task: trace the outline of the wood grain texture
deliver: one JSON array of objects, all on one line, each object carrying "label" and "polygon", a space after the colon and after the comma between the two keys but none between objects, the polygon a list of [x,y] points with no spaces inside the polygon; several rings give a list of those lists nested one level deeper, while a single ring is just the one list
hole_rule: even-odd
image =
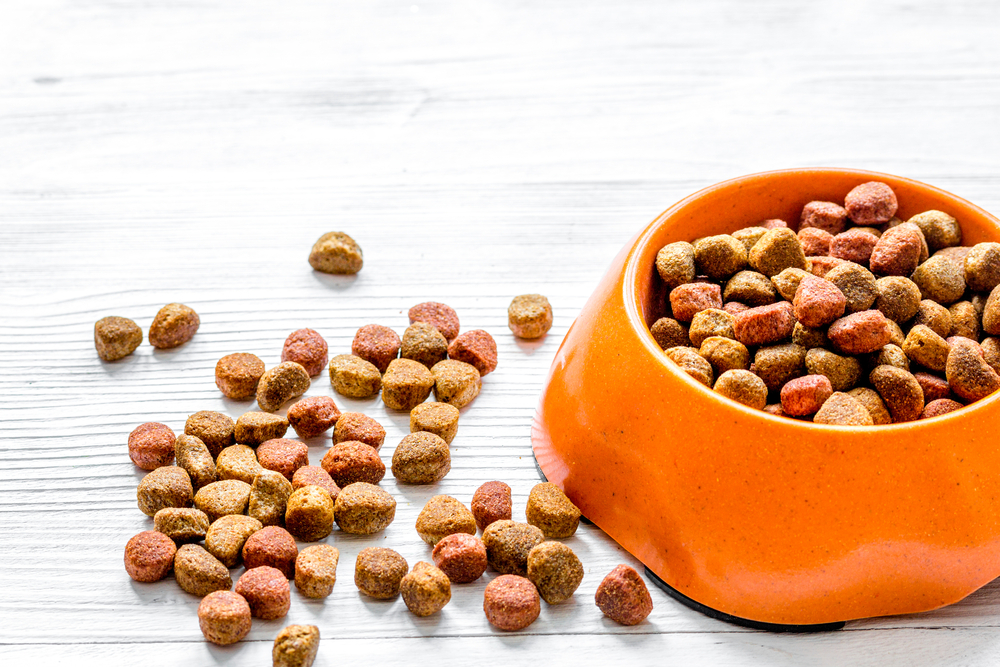
[{"label": "wood grain texture", "polygon": [[[544,610],[529,630],[513,635],[493,631],[481,612],[483,581],[458,587],[442,615],[416,620],[401,604],[364,600],[352,585],[354,557],[364,546],[388,544],[413,563],[430,555],[412,527],[423,501],[439,492],[467,501],[481,482],[501,478],[513,486],[518,516],[537,477],[530,454],[530,419],[557,345],[615,253],[642,226],[674,201],[718,180],[764,169],[819,165],[877,169],[924,180],[1000,212],[1000,42],[995,38],[1000,5],[990,0],[757,2],[415,0],[335,3],[324,0],[147,0],[8,0],[0,24],[0,558],[0,658],[7,664],[265,664],[274,634],[288,622],[317,623],[325,637],[317,666],[357,659],[382,664],[554,661],[742,665],[755,664],[988,665],[1000,658],[1000,585],[995,582],[956,605],[932,613],[853,622],[842,632],[805,637],[753,633],[702,617],[653,590],[655,612],[637,628],[621,628],[602,618],[592,601],[597,582],[617,563],[636,563],[596,528],[586,525],[568,542],[585,563],[586,579],[573,601]],[[139,422],[162,421],[179,431],[191,412],[213,408],[237,417],[253,404],[223,400],[213,384],[213,364],[225,353],[249,350],[274,365],[288,332],[306,325],[323,333],[333,353],[347,352],[357,327],[374,321],[403,331],[408,307],[423,300],[443,300],[458,309],[464,328],[484,328],[498,340],[500,364],[462,416],[450,476],[433,488],[382,483],[399,502],[396,522],[376,538],[330,537],[341,552],[338,584],[324,603],[294,598],[287,620],[255,623],[248,641],[226,649],[208,646],[197,629],[197,599],[180,592],[172,579],[145,586],[128,580],[120,561],[127,538],[152,524],[134,505],[139,473],[126,458],[126,436]],[[195,340],[171,352],[144,346],[124,361],[102,364],[92,348],[93,322],[112,314],[134,318],[146,331],[158,307],[174,300],[192,305],[203,319]],[[312,241],[333,228],[350,232],[365,249],[365,268],[355,279],[318,275],[305,262]],[[516,342],[505,328],[509,298],[529,291],[550,296],[556,325],[540,343]],[[407,418],[375,402],[336,398],[341,407],[375,416],[388,430],[384,461],[408,429]],[[307,395],[333,395],[325,372]],[[320,437],[308,443],[315,464],[329,445]]]}]

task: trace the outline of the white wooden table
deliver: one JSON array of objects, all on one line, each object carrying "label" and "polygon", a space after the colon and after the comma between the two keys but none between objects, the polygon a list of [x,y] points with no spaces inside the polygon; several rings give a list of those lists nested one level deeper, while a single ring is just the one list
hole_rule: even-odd
[{"label": "white wooden table", "polygon": [[[568,542],[584,561],[587,575],[573,602],[549,608],[523,633],[494,632],[481,613],[483,581],[458,587],[442,614],[417,620],[402,605],[364,599],[353,585],[354,557],[366,545],[391,545],[413,563],[430,555],[412,525],[426,498],[443,492],[467,501],[481,482],[500,478],[514,487],[516,519],[536,478],[530,451],[530,422],[547,369],[562,336],[617,250],[645,223],[682,196],[724,178],[771,168],[817,165],[867,167],[925,180],[1000,212],[1000,5],[992,0],[862,2],[599,0],[389,0],[365,2],[230,0],[3,0],[0,7],[0,665],[266,665],[274,635],[287,623],[316,623],[324,636],[317,665],[541,662],[744,665],[994,665],[1000,657],[1000,584],[993,583],[957,605],[928,614],[852,622],[839,632],[807,636],[772,635],[726,625],[688,610],[651,587],[655,608],[646,623],[626,629],[604,620],[592,601],[597,582],[618,562],[638,564],[593,526],[585,526]],[[208,645],[197,628],[196,600],[173,582],[133,584],[121,566],[124,542],[152,524],[134,505],[139,472],[127,459],[126,435],[142,421],[163,421],[179,432],[188,414],[208,408],[237,416],[253,405],[224,400],[213,385],[214,362],[225,353],[248,350],[275,364],[286,334],[302,326],[319,330],[335,353],[347,352],[356,328],[375,321],[403,332],[408,307],[423,300],[443,300],[458,309],[464,328],[485,328],[499,341],[500,366],[462,417],[450,475],[433,489],[382,483],[398,500],[397,520],[382,534],[365,540],[336,533],[328,540],[342,550],[338,584],[326,602],[306,601],[295,593],[289,616],[276,622],[255,621],[248,639],[228,649]],[[146,330],[158,307],[174,300],[192,305],[203,319],[195,340],[171,352],[145,345],[121,363],[102,364],[93,349],[92,323],[109,314],[133,318]],[[328,230],[347,230],[365,250],[365,269],[354,279],[315,274],[305,261],[312,241]],[[505,327],[509,298],[524,292],[547,293],[557,313],[551,334],[539,343],[515,342]],[[389,430],[384,461],[408,429],[406,415],[386,412],[380,402],[337,399],[341,408],[371,414]],[[325,372],[307,395],[333,395]],[[314,464],[328,445],[309,442]]]}]

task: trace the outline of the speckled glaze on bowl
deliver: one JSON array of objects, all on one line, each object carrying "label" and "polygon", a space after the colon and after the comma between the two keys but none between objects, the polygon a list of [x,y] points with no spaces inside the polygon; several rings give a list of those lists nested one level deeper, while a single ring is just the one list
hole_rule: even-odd
[{"label": "speckled glaze on bowl", "polygon": [[930,208],[946,211],[960,220],[966,245],[1000,238],[1000,221],[969,202],[926,184],[885,174],[846,169],[800,169],[755,174],[717,184],[680,201],[657,218],[621,251],[564,339],[551,368],[536,417],[532,439],[536,459],[546,478],[560,486],[588,517],[676,591],[711,610],[760,623],[791,625],[829,624],[854,619],[932,610],[959,600],[1000,575],[1000,394],[995,394],[960,411],[925,421],[869,428],[818,425],[764,414],[717,395],[669,363],[647,329],[661,311],[665,290],[654,272],[655,253],[666,243],[728,232],[774,217],[796,224],[802,207],[811,200],[842,201],[850,188],[873,179],[886,182],[896,191],[902,220]]}]

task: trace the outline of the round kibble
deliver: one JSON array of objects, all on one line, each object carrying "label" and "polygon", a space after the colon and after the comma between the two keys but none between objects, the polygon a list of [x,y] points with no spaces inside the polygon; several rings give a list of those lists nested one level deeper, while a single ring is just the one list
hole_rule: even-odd
[{"label": "round kibble", "polygon": [[1000,339],[994,337],[990,337],[983,340],[980,344],[984,359],[989,365],[1000,372]]},{"label": "round kibble", "polygon": [[380,373],[384,373],[393,359],[397,358],[401,345],[401,341],[398,335],[390,328],[375,324],[371,324],[362,327],[358,330],[352,343],[352,353],[374,365]]},{"label": "round kibble", "polygon": [[638,573],[632,568],[626,565],[618,565],[602,580],[595,594],[595,602],[605,616],[622,625],[630,626],[638,624],[650,614],[653,607],[651,597],[645,584]]},{"label": "round kibble", "polygon": [[972,246],[955,246],[940,249],[933,253],[934,256],[943,256],[953,261],[964,269],[966,258],[972,250]]},{"label": "round kibble", "polygon": [[955,395],[967,401],[977,401],[1000,389],[1000,375],[984,360],[980,347],[973,341],[962,338],[954,338],[946,361],[946,375],[950,386]]},{"label": "round kibble", "polygon": [[912,281],[917,285],[920,290],[922,298],[930,299],[943,305],[950,304],[960,299],[965,292],[966,287],[964,270],[957,264],[943,256],[935,256],[918,266],[911,276]]},{"label": "round kibble", "polygon": [[895,367],[883,365],[875,368],[870,375],[871,384],[879,394],[893,417],[895,423],[911,421],[918,419],[924,408],[924,397],[920,385],[911,373]]},{"label": "round kibble", "polygon": [[749,309],[737,314],[734,318],[735,339],[747,346],[765,345],[779,342],[790,338],[796,321],[792,304],[784,301],[773,304]]},{"label": "round kibble", "polygon": [[441,610],[451,600],[451,586],[448,577],[438,568],[428,563],[421,561],[416,563],[411,571],[400,581],[400,593],[409,611],[419,617],[429,616]]},{"label": "round kibble", "polygon": [[408,572],[409,568],[405,559],[398,553],[391,549],[379,547],[368,547],[360,552],[357,557],[355,567],[355,583],[359,591],[373,598],[383,600],[395,598],[399,593],[400,583]]},{"label": "round kibble", "polygon": [[445,304],[436,302],[425,302],[409,308],[408,315],[410,324],[417,322],[423,322],[434,326],[446,339],[451,340],[458,336],[460,329],[460,323],[456,311]]},{"label": "round kibble", "polygon": [[134,321],[123,317],[110,316],[103,318],[95,323],[94,334],[95,347],[100,358],[104,361],[115,361],[130,355],[135,351],[141,343],[143,338],[141,329]]},{"label": "round kibble", "polygon": [[992,291],[1000,282],[1000,243],[994,242],[978,243],[970,249],[964,260],[964,274],[969,289],[976,291],[987,292]]},{"label": "round kibble", "polygon": [[264,412],[255,411],[242,414],[237,420],[234,431],[234,439],[238,443],[254,447],[268,440],[284,437],[290,423],[285,417]]},{"label": "round kibble", "polygon": [[171,507],[183,508],[191,506],[194,493],[190,478],[185,469],[175,466],[164,466],[155,469],[145,475],[138,485],[137,492],[137,501],[139,509],[145,514],[152,517],[161,509]]},{"label": "round kibble", "polygon": [[898,206],[895,194],[887,184],[873,181],[859,185],[850,191],[845,198],[845,205],[848,215],[855,224],[862,225],[877,225],[889,222],[895,214]]},{"label": "round kibble", "polygon": [[436,545],[442,538],[457,533],[475,534],[477,526],[474,516],[471,511],[455,498],[445,495],[437,495],[429,499],[418,515],[415,526],[417,532],[423,540],[432,546]]},{"label": "round kibble", "polygon": [[671,290],[669,296],[671,310],[675,319],[684,323],[690,323],[696,313],[709,308],[723,309],[722,291],[720,285],[702,282],[681,285]]},{"label": "round kibble", "polygon": [[[331,533],[334,521],[334,502],[326,489],[316,486],[307,486],[294,490],[288,500],[285,517],[285,525],[288,531],[298,539],[305,542],[317,541],[324,538]],[[338,496],[338,501],[343,493]]]},{"label": "round kibble", "polygon": [[680,367],[680,369],[702,384],[711,387],[714,380],[714,374],[711,364],[699,354],[696,349],[689,347],[674,347],[665,351],[665,356]]},{"label": "round kibble", "polygon": [[395,449],[392,459],[392,472],[397,481],[406,484],[432,484],[444,478],[451,469],[450,451],[446,442],[437,435],[427,432],[416,432],[405,436]]},{"label": "round kibble", "polygon": [[769,391],[778,391],[789,380],[804,374],[807,349],[799,345],[789,343],[780,345],[761,347],[756,352],[750,370],[763,380]]},{"label": "round kibble", "polygon": [[172,539],[175,543],[180,544],[201,541],[205,536],[209,527],[209,517],[199,509],[191,508],[165,508],[156,512],[154,516],[154,529]]},{"label": "round kibble", "polygon": [[879,236],[871,233],[861,228],[854,228],[837,235],[832,239],[829,252],[830,256],[861,265],[868,265],[874,246],[878,243]]},{"label": "round kibble", "polygon": [[416,361],[429,369],[438,362],[447,358],[448,350],[448,340],[435,327],[424,322],[416,322],[408,327],[405,331],[401,341],[400,358]]},{"label": "round kibble", "polygon": [[303,596],[313,599],[321,599],[330,595],[336,582],[336,571],[339,561],[339,550],[335,547],[324,544],[308,546],[300,552],[295,561],[295,586]]},{"label": "round kibble", "polygon": [[434,563],[449,579],[453,583],[470,583],[482,576],[488,565],[485,545],[481,539],[473,534],[459,532],[447,535],[438,541],[433,550],[432,557]]},{"label": "round kibble", "polygon": [[912,325],[926,325],[943,338],[949,335],[952,328],[952,318],[949,310],[943,306],[931,300],[924,300],[919,303],[917,314],[912,322]]},{"label": "round kibble", "polygon": [[235,592],[245,598],[250,607],[252,616],[264,620],[272,620],[284,617],[290,609],[290,588],[288,580],[283,573],[274,567],[266,566],[260,566],[246,571],[241,575],[235,586]]},{"label": "round kibble", "polygon": [[329,232],[322,235],[312,246],[309,257],[309,264],[314,270],[329,274],[350,275],[358,273],[363,266],[363,256],[361,248],[353,238],[343,232]]},{"label": "round kibble", "polygon": [[828,336],[831,342],[838,351],[848,354],[863,354],[873,352],[880,349],[890,342],[891,336],[888,321],[880,311],[874,310],[866,310],[849,315],[835,321],[828,329]]},{"label": "round kibble", "polygon": [[190,415],[185,424],[185,434],[199,438],[206,446],[214,459],[225,448],[235,443],[234,435],[235,423],[229,416],[222,413],[211,411],[200,411]]},{"label": "round kibble", "polygon": [[479,393],[481,386],[481,376],[475,367],[465,362],[449,359],[437,363],[431,370],[435,380],[434,393],[437,401],[450,404],[459,409],[471,402]]},{"label": "round kibble", "polygon": [[296,470],[308,464],[308,447],[304,443],[284,438],[277,438],[265,442],[258,446],[256,452],[257,460],[263,468],[282,473],[290,482]]},{"label": "round kibble", "polygon": [[[874,354],[871,366],[884,365],[894,366],[906,370],[910,370],[909,358],[900,346],[890,343]],[[906,342],[904,338],[904,346]]]},{"label": "round kibble", "polygon": [[923,391],[925,403],[929,403],[935,400],[943,398],[952,398],[951,389],[946,379],[926,372],[915,372],[914,376]]},{"label": "round kibble", "polygon": [[558,486],[548,482],[536,484],[529,494],[526,509],[526,516],[528,523],[539,528],[548,539],[562,539],[570,537],[575,533],[578,527],[581,515],[579,508],[574,504]]},{"label": "round kibble", "polygon": [[159,310],[149,328],[148,337],[150,343],[154,348],[165,349],[177,347],[188,341],[194,336],[200,325],[200,320],[196,312],[188,306],[178,303],[170,303]]},{"label": "round kibble", "polygon": [[216,466],[219,480],[237,479],[251,485],[258,473],[263,469],[258,460],[255,452],[250,446],[238,444],[228,447],[221,452],[216,461]]},{"label": "round kibble", "polygon": [[175,455],[178,466],[182,468],[188,473],[195,491],[208,484],[217,480],[216,464],[206,445],[198,437],[183,434],[175,440]]},{"label": "round kibble", "polygon": [[905,322],[913,318],[917,313],[921,299],[920,289],[913,281],[906,277],[898,276],[886,276],[876,280],[876,288],[877,296],[873,307],[882,312],[887,318],[897,322]]},{"label": "round kibble", "polygon": [[846,393],[840,392],[834,392],[823,404],[813,418],[813,423],[831,425],[873,425],[873,419],[867,407],[857,399]]},{"label": "round kibble", "polygon": [[249,537],[263,528],[261,522],[251,517],[242,515],[231,515],[220,518],[211,524],[205,537],[205,549],[215,557],[227,567],[234,567],[239,563],[243,547]]},{"label": "round kibble", "polygon": [[778,294],[771,280],[759,272],[753,271],[740,271],[727,281],[723,294],[723,300],[728,303],[734,301],[752,307],[773,303],[777,298]]},{"label": "round kibble", "polygon": [[808,257],[817,256],[825,256],[830,254],[830,246],[834,236],[825,230],[815,227],[804,227],[799,230],[797,235],[802,246],[804,254]]},{"label": "round kibble", "polygon": [[491,523],[501,520],[510,520],[512,516],[512,496],[510,486],[500,481],[491,481],[483,484],[474,492],[471,504],[471,509],[480,530],[485,530]]},{"label": "round kibble", "polygon": [[847,302],[843,292],[833,283],[827,279],[809,276],[801,281],[793,301],[793,312],[799,323],[806,327],[819,328],[830,323],[844,314]]},{"label": "round kibble", "polygon": [[694,314],[689,331],[690,343],[699,348],[704,340],[713,336],[729,338],[735,338],[734,327],[734,316],[723,310],[713,309],[707,309]]},{"label": "round kibble", "polygon": [[845,208],[833,202],[813,201],[804,206],[800,218],[800,229],[815,228],[822,230],[832,235],[842,232],[846,225],[848,213]]},{"label": "round kibble", "polygon": [[914,226],[899,225],[888,230],[879,238],[868,261],[872,272],[878,275],[910,276],[919,264],[923,245],[923,239],[919,230]]},{"label": "round kibble", "polygon": [[513,631],[524,629],[529,626],[538,618],[540,611],[539,595],[533,583],[523,576],[504,574],[492,580],[486,587],[484,593],[484,612],[490,624],[502,630]]},{"label": "round kibble", "polygon": [[318,627],[314,625],[290,625],[283,629],[276,637],[272,650],[272,657],[273,667],[311,667],[319,650],[320,634]]},{"label": "round kibble", "polygon": [[195,494],[194,501],[196,508],[204,512],[211,522],[225,516],[235,514],[242,514],[246,513],[252,488],[250,484],[235,479],[214,482],[203,487]]},{"label": "round kibble", "polygon": [[761,409],[766,405],[768,390],[766,385],[762,379],[749,370],[728,370],[721,374],[713,387],[714,391],[726,397],[755,409]]},{"label": "round kibble", "polygon": [[928,403],[925,407],[921,415],[920,419],[926,419],[950,413],[963,407],[962,404],[950,399],[938,399]]},{"label": "round kibble", "polygon": [[658,251],[655,263],[656,271],[669,289],[688,283],[694,280],[696,274],[695,261],[695,250],[692,244],[685,242],[676,242],[664,246]]},{"label": "round kibble", "polygon": [[227,590],[220,590],[208,594],[201,601],[198,608],[198,616],[200,629],[206,640],[218,645],[229,645],[240,641],[249,633],[252,623],[250,607],[245,598],[238,594]]},{"label": "round kibble", "polygon": [[806,259],[799,239],[792,230],[785,228],[776,228],[768,231],[754,246],[749,255],[749,265],[769,278],[788,268],[806,269]]},{"label": "round kibble", "polygon": [[363,358],[353,355],[344,354],[335,356],[330,362],[329,370],[332,387],[338,393],[347,397],[360,399],[369,398],[378,394],[381,388],[381,374],[376,366]]},{"label": "round kibble", "polygon": [[254,568],[267,565],[275,568],[282,572],[287,578],[293,579],[295,575],[295,566],[298,550],[294,537],[286,530],[278,526],[267,526],[250,535],[243,545],[242,552],[243,563],[248,570]]},{"label": "round kibble", "polygon": [[540,529],[529,524],[516,522],[509,520],[499,520],[490,524],[483,532],[483,540],[487,550],[488,564],[496,571],[502,574],[516,574],[522,576],[526,574],[528,554],[533,547],[545,541],[545,537]]},{"label": "round kibble", "polygon": [[311,329],[300,329],[290,334],[284,343],[281,355],[281,362],[297,362],[306,370],[310,377],[318,375],[323,371],[328,362],[328,345],[319,333]]},{"label": "round kibble", "polygon": [[725,279],[744,269],[747,264],[747,250],[743,243],[730,235],[719,235],[702,238],[695,242],[694,247],[696,271],[700,274],[719,280]]},{"label": "round kibble", "polygon": [[299,438],[307,439],[319,436],[334,427],[341,414],[332,398],[324,396],[314,396],[297,401],[287,410],[287,419]]},{"label": "round kibble", "polygon": [[175,455],[175,442],[176,438],[172,430],[164,424],[149,422],[136,427],[130,434],[128,438],[128,448],[130,458],[135,465],[144,470],[153,470],[162,466],[168,466],[173,462]]},{"label": "round kibble", "polygon": [[579,559],[571,548],[559,542],[547,541],[534,547],[528,554],[527,567],[527,578],[534,584],[542,598],[549,604],[557,604],[570,598],[580,585],[584,576],[584,569]]},{"label": "round kibble", "polygon": [[825,328],[814,328],[804,327],[800,322],[796,322],[795,326],[792,333],[792,342],[805,348],[808,349],[829,346],[829,341],[827,337]]},{"label": "round kibble", "polygon": [[259,521],[265,526],[279,525],[283,523],[287,508],[287,503],[294,489],[291,483],[281,473],[265,469],[258,474],[252,483],[247,512],[249,516]]},{"label": "round kibble", "polygon": [[234,353],[222,357],[217,363],[215,371],[216,385],[223,394],[230,399],[239,400],[250,398],[255,396],[259,382],[265,371],[265,366],[263,361],[255,355],[248,353]]},{"label": "round kibble", "polygon": [[902,349],[908,359],[929,369],[937,371],[944,371],[949,354],[950,347],[947,341],[941,337],[928,327],[924,325],[916,325],[910,330],[905,339]]},{"label": "round kibble", "polygon": [[527,294],[514,297],[508,308],[508,325],[514,336],[519,338],[532,340],[540,338],[548,332],[553,322],[553,313],[551,305],[545,296],[538,294]]},{"label": "round kibble", "polygon": [[310,375],[302,365],[291,361],[286,361],[266,371],[261,377],[257,388],[256,397],[258,406],[265,412],[273,412],[279,409],[284,403],[305,393],[310,387]]},{"label": "round kibble", "polygon": [[333,439],[335,444],[347,441],[353,441],[362,442],[372,447],[377,451],[381,448],[386,434],[385,430],[377,421],[361,413],[343,413],[336,423]]},{"label": "round kibble", "polygon": [[732,233],[732,236],[743,243],[748,253],[756,243],[768,230],[767,228],[760,226],[743,228]]},{"label": "round kibble", "polygon": [[990,335],[1000,335],[1000,285],[992,290],[985,304],[982,315],[982,327],[984,332]]},{"label": "round kibble", "polygon": [[833,283],[843,294],[846,300],[845,312],[850,313],[865,311],[872,307],[878,295],[876,278],[868,269],[852,262],[844,262],[826,273],[825,279]]},{"label": "round kibble", "polygon": [[650,327],[650,331],[654,339],[660,347],[664,350],[679,346],[686,346],[690,344],[687,328],[679,322],[672,318],[664,317],[659,319]]},{"label": "round kibble", "polygon": [[948,308],[952,319],[952,328],[950,332],[950,336],[961,336],[976,341],[980,339],[980,317],[975,307],[971,301],[960,301],[953,304]]},{"label": "round kibble", "polygon": [[947,247],[960,246],[962,239],[961,227],[955,218],[941,211],[929,210],[911,217],[907,222],[914,224],[920,229],[924,236],[931,252]]},{"label": "round kibble", "polygon": [[709,337],[703,341],[698,352],[711,366],[715,374],[722,374],[729,370],[740,369],[749,369],[749,352],[746,346],[739,342],[728,338],[718,337]]},{"label": "round kibble", "polygon": [[804,270],[799,268],[788,268],[769,278],[779,295],[787,301],[792,301],[797,290],[801,282],[805,277],[814,275]]},{"label": "round kibble", "polygon": [[321,463],[323,468],[330,476],[338,487],[342,488],[356,482],[366,482],[372,484],[378,484],[384,477],[386,468],[375,449],[365,443],[354,441],[345,441],[337,444],[324,455]]},{"label": "round kibble", "polygon": [[782,409],[786,414],[794,416],[804,416],[816,413],[833,393],[833,388],[828,378],[823,375],[808,375],[788,381],[782,388],[780,394]]},{"label": "round kibble", "polygon": [[311,485],[321,487],[328,491],[332,500],[335,500],[340,491],[339,486],[335,483],[330,475],[321,466],[304,466],[296,471],[293,476],[292,483],[293,489],[296,489]]},{"label": "round kibble", "polygon": [[363,535],[375,534],[390,525],[395,517],[396,501],[389,493],[377,486],[362,482],[345,486],[335,500],[335,516],[338,527],[345,533]]},{"label": "round kibble", "polygon": [[832,390],[845,392],[856,385],[862,373],[862,366],[857,358],[850,356],[842,356],[821,348],[812,348],[805,354],[805,368],[808,374],[824,376],[829,380]]},{"label": "round kibble", "polygon": [[497,346],[491,335],[484,330],[470,330],[459,335],[449,344],[448,355],[451,359],[470,364],[483,376],[495,370],[497,363]]},{"label": "round kibble", "polygon": [[[417,361],[400,358],[391,361],[382,379],[382,396],[383,402],[388,408],[393,410],[408,411],[423,402],[427,399],[434,385],[434,376],[426,366]],[[464,336],[476,332],[467,332],[456,339],[456,343]]]},{"label": "round kibble", "polygon": [[427,402],[416,406],[410,412],[410,433],[422,431],[430,432],[440,437],[449,445],[457,433],[460,413],[458,409],[451,405],[439,402]]},{"label": "round kibble", "polygon": [[144,531],[131,538],[126,545],[124,555],[124,563],[126,571],[133,580],[141,582],[154,582],[163,579],[171,570],[177,548],[173,540],[159,531]]},{"label": "round kibble", "polygon": [[892,424],[892,418],[881,398],[875,390],[865,387],[853,389],[846,394],[856,400],[864,406],[868,411],[874,425]]},{"label": "round kibble", "polygon": [[204,597],[215,591],[229,591],[233,585],[229,570],[216,558],[201,546],[194,544],[185,544],[178,548],[174,560],[174,576],[181,589],[190,594],[200,597]]}]

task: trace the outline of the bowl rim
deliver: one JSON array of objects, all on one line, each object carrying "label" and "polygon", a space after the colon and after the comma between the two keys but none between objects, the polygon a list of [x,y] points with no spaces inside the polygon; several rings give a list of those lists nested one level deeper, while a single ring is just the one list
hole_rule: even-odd
[{"label": "bowl rim", "polygon": [[641,313],[642,307],[639,300],[638,287],[641,274],[639,260],[660,228],[685,207],[711,193],[732,187],[749,180],[789,174],[814,173],[818,175],[834,173],[878,180],[884,178],[903,182],[914,187],[957,200],[972,208],[995,224],[1000,242],[1000,219],[975,204],[943,189],[912,179],[882,172],[838,167],[803,167],[757,172],[725,180],[705,187],[683,198],[658,215],[639,235],[631,246],[622,278],[623,301],[627,318],[649,354],[669,373],[717,403],[720,409],[737,410],[745,415],[806,432],[843,433],[853,431],[896,435],[921,429],[924,424],[945,422],[970,418],[1000,401],[1000,391],[952,412],[929,418],[907,422],[868,426],[822,424],[774,415],[745,405],[722,395],[696,380],[669,359],[653,337]]}]

